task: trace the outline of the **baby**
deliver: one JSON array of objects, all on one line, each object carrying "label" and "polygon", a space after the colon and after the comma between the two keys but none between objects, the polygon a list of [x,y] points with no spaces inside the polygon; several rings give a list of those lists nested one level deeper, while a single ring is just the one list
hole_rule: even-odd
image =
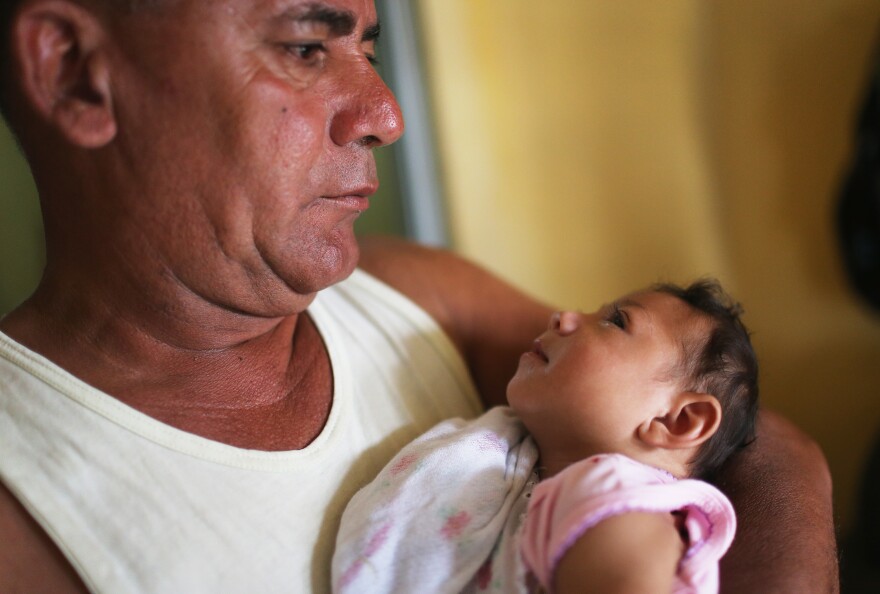
[{"label": "baby", "polygon": [[663,284],[629,295],[590,314],[567,311],[553,314],[548,328],[522,357],[507,390],[509,407],[498,407],[471,421],[456,419],[443,422],[404,448],[369,485],[355,495],[343,515],[333,562],[333,587],[336,592],[523,592],[527,591],[714,592],[718,590],[718,562],[732,541],[735,523],[732,506],[723,494],[706,482],[729,456],[752,439],[757,408],[757,361],[737,307],[715,281],[699,281],[685,288]]}]

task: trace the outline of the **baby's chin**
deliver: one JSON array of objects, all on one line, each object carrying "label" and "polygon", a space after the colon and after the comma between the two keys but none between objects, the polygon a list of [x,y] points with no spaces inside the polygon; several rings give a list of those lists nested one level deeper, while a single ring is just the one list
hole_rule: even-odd
[{"label": "baby's chin", "polygon": [[508,405],[515,415],[518,420],[524,425],[527,432],[534,436],[536,432],[540,433],[539,428],[533,418],[533,414],[529,414],[531,410],[528,406],[524,406],[522,402],[513,397],[513,399],[508,396]]},{"label": "baby's chin", "polygon": [[507,386],[506,395],[507,404],[517,415],[521,417],[525,415],[527,416],[529,411],[537,401],[519,383],[515,375],[509,382]]}]

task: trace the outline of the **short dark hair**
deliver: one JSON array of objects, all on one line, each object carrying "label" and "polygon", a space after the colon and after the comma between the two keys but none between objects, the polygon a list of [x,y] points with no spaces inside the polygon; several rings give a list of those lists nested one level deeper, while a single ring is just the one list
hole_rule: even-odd
[{"label": "short dark hair", "polygon": [[701,279],[685,287],[667,283],[656,284],[649,290],[675,296],[708,318],[712,325],[707,338],[701,341],[685,341],[682,365],[680,369],[685,389],[713,395],[721,404],[722,416],[717,432],[701,446],[689,465],[690,476],[711,480],[725,461],[734,453],[753,441],[758,407],[758,362],[748,331],[741,319],[743,308],[725,292],[718,281],[713,279]]}]

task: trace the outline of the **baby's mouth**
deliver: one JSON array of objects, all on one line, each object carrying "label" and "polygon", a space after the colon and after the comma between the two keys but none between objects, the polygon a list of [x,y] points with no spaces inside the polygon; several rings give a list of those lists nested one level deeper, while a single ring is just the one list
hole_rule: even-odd
[{"label": "baby's mouth", "polygon": [[532,352],[541,358],[545,363],[549,362],[549,359],[543,349],[543,346],[540,339],[536,339],[533,344]]}]

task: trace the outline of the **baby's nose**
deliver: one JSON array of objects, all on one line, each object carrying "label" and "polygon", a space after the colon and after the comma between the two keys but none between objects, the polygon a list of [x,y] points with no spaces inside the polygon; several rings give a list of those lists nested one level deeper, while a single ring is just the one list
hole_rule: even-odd
[{"label": "baby's nose", "polygon": [[550,324],[550,329],[561,335],[566,335],[574,331],[577,327],[580,314],[574,311],[560,311],[552,314]]}]

